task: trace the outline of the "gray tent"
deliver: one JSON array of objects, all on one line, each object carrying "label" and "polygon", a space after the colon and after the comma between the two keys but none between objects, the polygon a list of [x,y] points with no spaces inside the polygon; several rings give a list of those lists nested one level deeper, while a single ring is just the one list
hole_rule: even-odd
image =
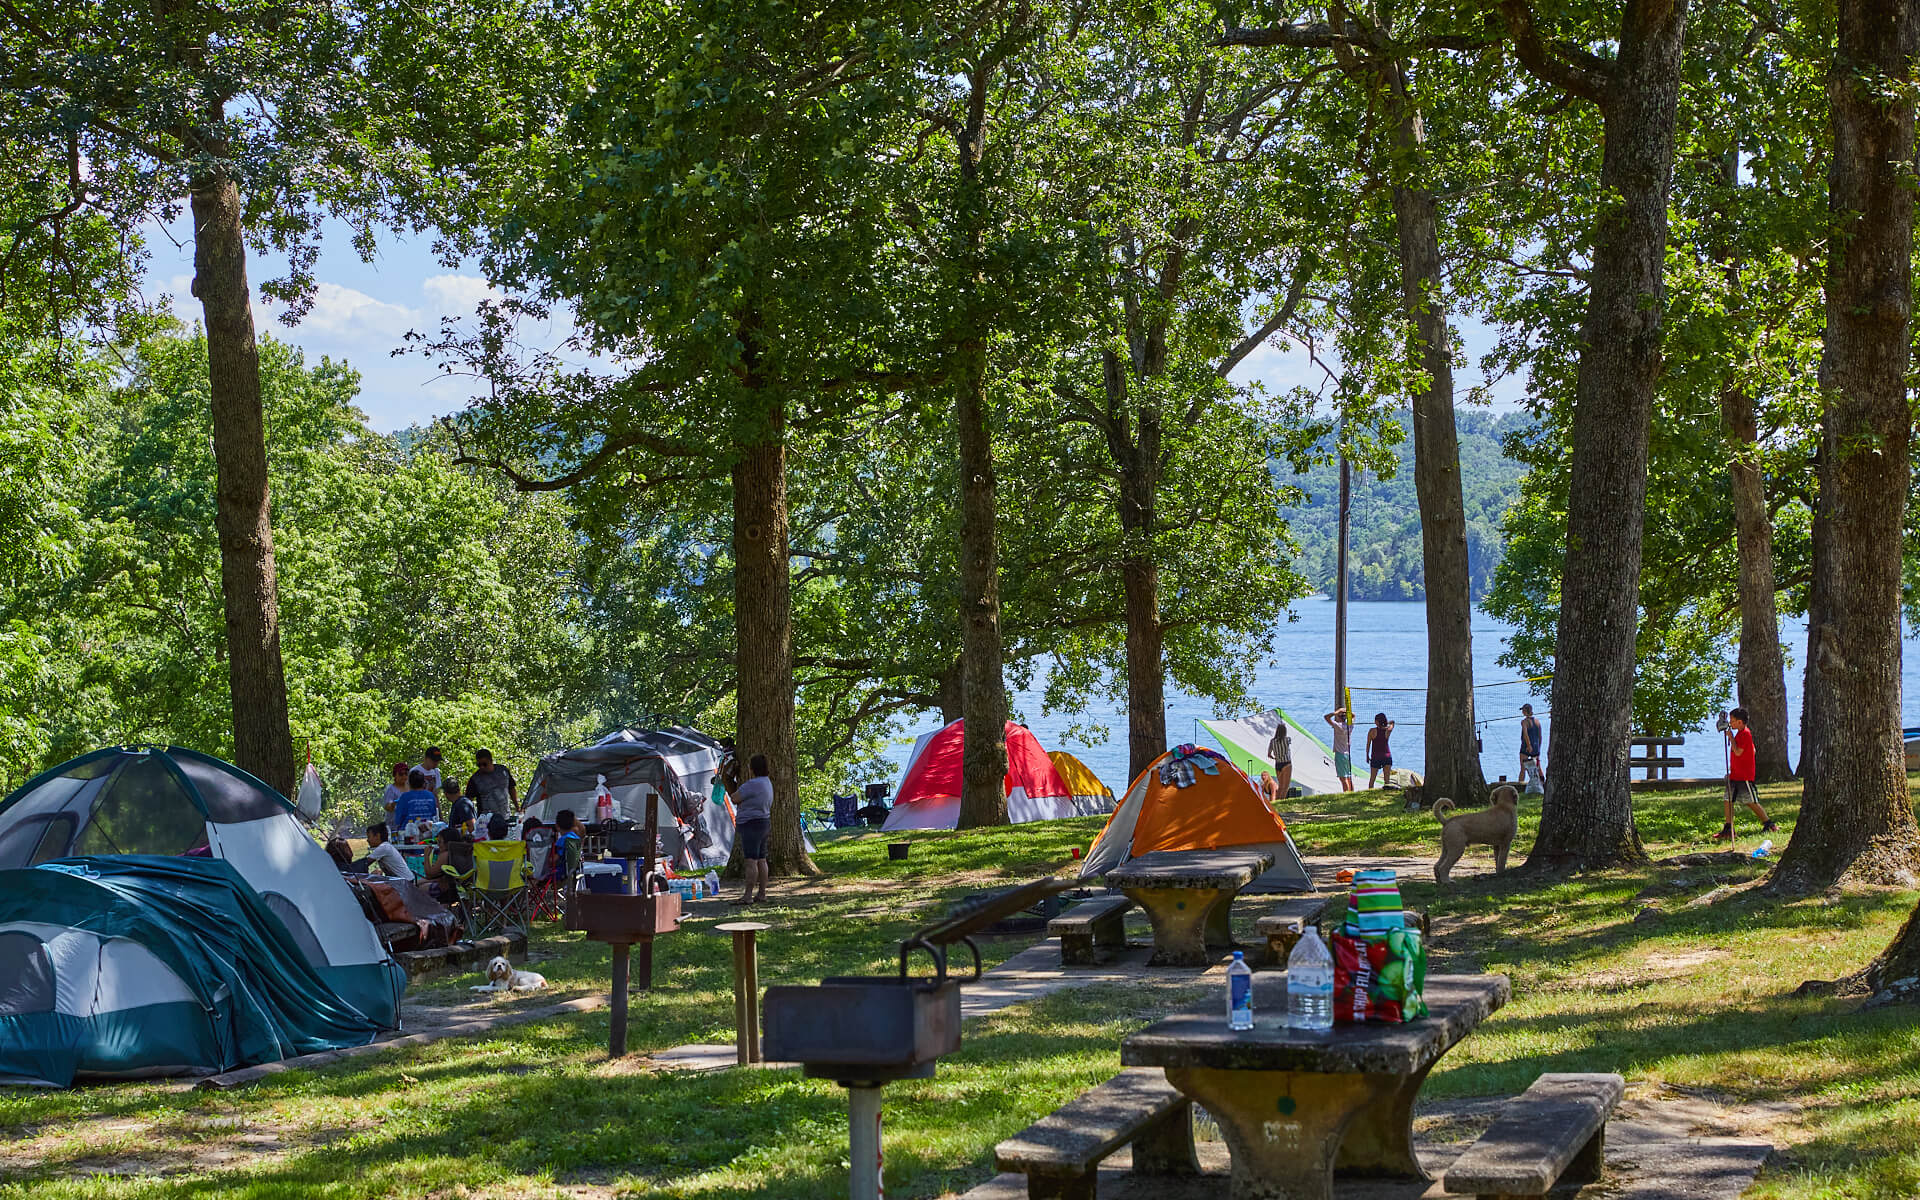
[{"label": "gray tent", "polygon": [[726,751],[716,740],[690,727],[675,725],[657,729],[622,728],[590,744],[543,757],[528,788],[526,812],[550,823],[561,809],[571,809],[582,822],[593,821],[597,788],[602,778],[612,795],[614,819],[644,823],[647,803],[655,804],[662,836],[676,870],[703,870],[724,865],[731,852],[735,827],[730,803],[713,786]]}]

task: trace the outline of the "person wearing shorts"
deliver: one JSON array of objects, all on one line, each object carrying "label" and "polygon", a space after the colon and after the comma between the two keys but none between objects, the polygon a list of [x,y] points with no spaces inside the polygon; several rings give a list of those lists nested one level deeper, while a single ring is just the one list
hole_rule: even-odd
[{"label": "person wearing shorts", "polygon": [[769,875],[768,850],[773,792],[768,761],[764,755],[753,755],[750,765],[752,776],[739,786],[734,796],[736,830],[742,852],[744,885],[742,894],[734,903],[747,904],[765,902]]},{"label": "person wearing shorts", "polygon": [[1344,708],[1327,714],[1323,717],[1332,730],[1332,745],[1336,775],[1340,779],[1344,791],[1354,791],[1351,751],[1352,714]]},{"label": "person wearing shorts", "polygon": [[1389,739],[1395,724],[1388,720],[1385,712],[1376,713],[1374,724],[1369,730],[1367,737],[1367,756],[1370,768],[1369,788],[1374,788],[1376,777],[1384,773],[1385,783],[1391,787],[1393,762]]},{"label": "person wearing shorts", "polygon": [[1289,793],[1292,776],[1292,749],[1290,729],[1286,721],[1282,719],[1271,739],[1268,748],[1268,755],[1274,766],[1274,774],[1278,795],[1285,798]]},{"label": "person wearing shorts", "polygon": [[1759,803],[1755,783],[1757,760],[1752,734],[1747,726],[1747,712],[1737,706],[1728,713],[1728,728],[1723,732],[1728,744],[1728,768],[1723,827],[1714,837],[1713,841],[1731,841],[1734,835],[1733,828],[1735,803],[1743,804],[1761,821],[1763,832],[1773,832],[1778,829]]},{"label": "person wearing shorts", "polygon": [[1518,780],[1522,789],[1526,789],[1530,780],[1544,786],[1544,771],[1540,762],[1542,747],[1542,727],[1534,714],[1532,705],[1528,702],[1520,707],[1522,718],[1520,729],[1519,766]]}]

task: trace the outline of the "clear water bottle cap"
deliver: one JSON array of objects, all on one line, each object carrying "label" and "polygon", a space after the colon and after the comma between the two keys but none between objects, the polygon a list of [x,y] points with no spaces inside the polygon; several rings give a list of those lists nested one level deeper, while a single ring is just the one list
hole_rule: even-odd
[{"label": "clear water bottle cap", "polygon": [[1232,951],[1232,956],[1235,961],[1244,961],[1244,952],[1239,950]]}]

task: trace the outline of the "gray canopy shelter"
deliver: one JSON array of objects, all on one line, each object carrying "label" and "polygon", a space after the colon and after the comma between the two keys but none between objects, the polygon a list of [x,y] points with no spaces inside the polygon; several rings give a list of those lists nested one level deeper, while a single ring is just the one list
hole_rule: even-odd
[{"label": "gray canopy shelter", "polygon": [[594,820],[595,796],[602,778],[611,795],[615,820],[645,823],[648,802],[656,805],[661,836],[676,870],[702,870],[724,866],[731,852],[735,828],[730,804],[714,783],[727,752],[715,739],[688,726],[674,725],[653,729],[622,727],[590,744],[544,756],[529,785],[526,812],[550,823],[561,809],[569,809],[584,823]]}]

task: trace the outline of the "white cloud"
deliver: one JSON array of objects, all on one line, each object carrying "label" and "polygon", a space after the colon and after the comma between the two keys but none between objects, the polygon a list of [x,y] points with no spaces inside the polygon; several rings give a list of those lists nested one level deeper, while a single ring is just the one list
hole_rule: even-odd
[{"label": "white cloud", "polygon": [[457,274],[441,274],[422,279],[421,288],[428,298],[431,309],[435,314],[455,316],[471,315],[482,299],[498,299],[502,294],[480,277]]},{"label": "white cloud", "polygon": [[1236,383],[1260,382],[1272,393],[1282,393],[1300,385],[1317,390],[1325,380],[1324,373],[1312,363],[1310,356],[1298,343],[1283,339],[1269,339],[1237,364],[1229,377]]},{"label": "white cloud", "polygon": [[415,310],[383,301],[361,292],[335,284],[323,282],[316,285],[312,306],[296,328],[303,333],[350,343],[355,342],[384,346],[395,344],[404,332],[418,323],[419,315]]}]

